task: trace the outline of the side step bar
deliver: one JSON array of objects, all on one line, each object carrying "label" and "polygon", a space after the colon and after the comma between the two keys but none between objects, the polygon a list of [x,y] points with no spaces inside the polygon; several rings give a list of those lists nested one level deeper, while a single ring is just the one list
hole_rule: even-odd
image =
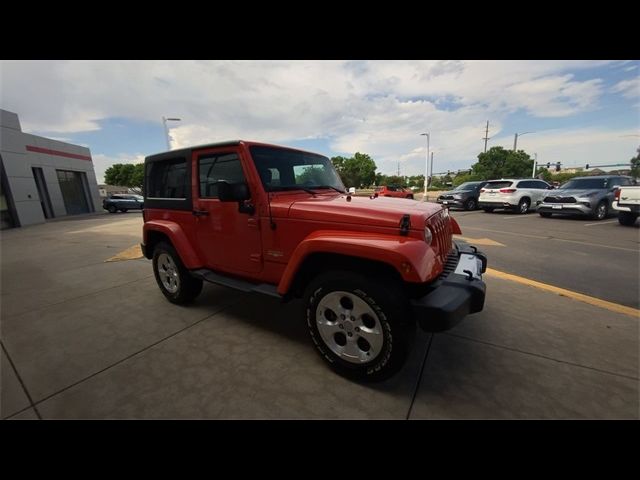
[{"label": "side step bar", "polygon": [[213,283],[249,293],[255,292],[282,299],[282,297],[277,291],[277,286],[265,283],[257,284],[240,279],[219,274],[207,269],[198,269],[190,272],[192,276]]}]

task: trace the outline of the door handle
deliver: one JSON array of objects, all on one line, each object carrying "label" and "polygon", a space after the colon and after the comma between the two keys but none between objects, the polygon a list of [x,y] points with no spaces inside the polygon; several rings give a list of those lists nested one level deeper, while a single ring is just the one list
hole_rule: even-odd
[{"label": "door handle", "polygon": [[206,210],[194,210],[193,209],[192,214],[197,217],[206,216],[210,215],[208,214],[210,213]]}]

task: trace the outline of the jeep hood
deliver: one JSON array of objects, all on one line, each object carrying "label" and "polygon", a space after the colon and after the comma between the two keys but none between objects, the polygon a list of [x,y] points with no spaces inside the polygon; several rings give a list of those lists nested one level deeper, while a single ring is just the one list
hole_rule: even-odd
[{"label": "jeep hood", "polygon": [[397,228],[403,215],[410,214],[411,229],[422,230],[427,218],[443,209],[439,204],[389,197],[379,197],[375,198],[351,196],[349,201],[347,195],[317,195],[317,196],[294,201],[290,203],[287,216],[292,219],[297,219],[321,222],[352,224]]}]

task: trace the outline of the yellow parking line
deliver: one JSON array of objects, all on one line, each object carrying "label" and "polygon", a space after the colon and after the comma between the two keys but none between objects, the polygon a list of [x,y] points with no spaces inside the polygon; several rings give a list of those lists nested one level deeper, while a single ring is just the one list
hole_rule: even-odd
[{"label": "yellow parking line", "polygon": [[630,307],[607,301],[601,299],[565,289],[526,278],[489,268],[486,269],[486,275],[512,281],[525,285],[531,286],[579,301],[618,313],[629,315],[636,318],[640,318],[640,310]]},{"label": "yellow parking line", "polygon": [[128,260],[138,259],[143,257],[141,249],[139,245],[135,245],[120,252],[114,256],[109,258],[104,261],[106,262],[110,262]]}]

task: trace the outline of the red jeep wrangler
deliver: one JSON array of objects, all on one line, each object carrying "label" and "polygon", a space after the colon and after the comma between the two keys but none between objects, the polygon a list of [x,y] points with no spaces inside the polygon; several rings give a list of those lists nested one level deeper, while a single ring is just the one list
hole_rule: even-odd
[{"label": "red jeep wrangler", "polygon": [[247,292],[257,292],[284,299],[303,298],[309,332],[318,352],[338,373],[355,378],[378,380],[388,377],[402,366],[411,345],[416,322],[428,332],[448,329],[467,314],[482,311],[486,289],[481,274],[486,270],[486,257],[472,246],[460,247],[452,242],[452,234],[461,234],[459,226],[439,204],[380,197],[356,197],[348,194],[328,157],[294,149],[246,141],[232,141],[166,152],[145,158],[143,254],[151,260],[158,287],[170,302],[183,304],[194,300],[201,291],[204,280]]},{"label": "red jeep wrangler", "polygon": [[390,185],[388,186],[380,186],[375,188],[375,192],[378,196],[403,198],[413,199],[415,194],[409,189],[404,187],[398,186]]}]

